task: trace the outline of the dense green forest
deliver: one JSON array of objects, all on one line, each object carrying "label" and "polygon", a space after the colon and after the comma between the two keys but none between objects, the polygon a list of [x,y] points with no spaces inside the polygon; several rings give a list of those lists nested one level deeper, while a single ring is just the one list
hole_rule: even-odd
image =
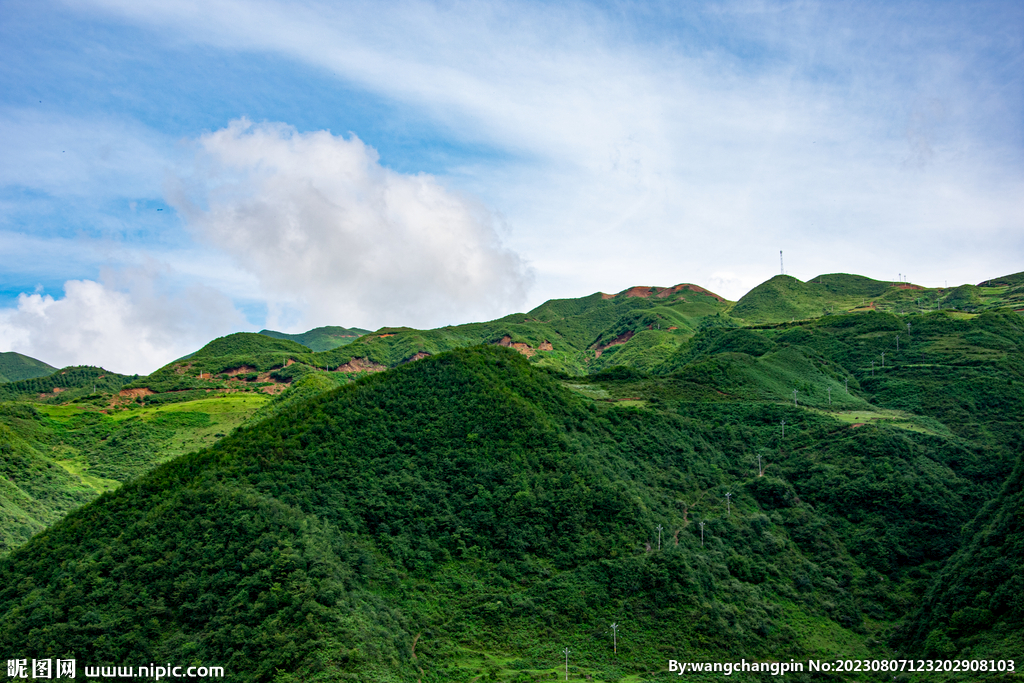
[{"label": "dense green forest", "polygon": [[[48,527],[0,559],[0,646],[21,658],[74,657],[81,663],[175,662],[223,666],[236,681],[533,681],[565,677],[564,648],[569,648],[568,676],[598,681],[695,680],[666,671],[669,659],[689,662],[925,659],[1024,660],[1024,537],[1019,512],[1024,501],[1024,318],[1013,311],[1015,275],[982,284],[966,310],[949,303],[959,288],[935,295],[853,276],[823,276],[809,283],[776,278],[734,305],[696,287],[649,288],[557,302],[495,321],[430,331],[386,328],[325,352],[264,335],[231,335],[124,388],[59,404],[39,396],[8,401],[0,414],[0,444],[21,485],[22,534]],[[1021,680],[1019,673],[804,673],[786,674],[791,680]],[[102,493],[75,483],[66,463],[49,468],[57,444],[115,483]],[[230,429],[184,445],[212,406],[250,401]],[[107,453],[90,445],[115,435],[136,445]],[[769,673],[740,674],[734,680],[775,680]],[[800,299],[797,309],[780,308],[779,297]]]}]

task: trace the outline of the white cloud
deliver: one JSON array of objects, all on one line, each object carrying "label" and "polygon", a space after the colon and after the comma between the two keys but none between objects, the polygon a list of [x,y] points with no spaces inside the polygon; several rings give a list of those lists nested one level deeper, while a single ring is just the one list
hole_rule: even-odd
[{"label": "white cloud", "polygon": [[503,315],[523,303],[531,274],[519,256],[501,244],[498,219],[476,200],[448,190],[433,176],[400,174],[379,165],[377,153],[354,136],[345,138],[323,131],[302,134],[283,124],[257,124],[241,119],[221,130],[202,136],[192,177],[173,184],[168,197],[198,237],[232,254],[239,268],[253,272],[269,302],[299,306],[305,327],[328,324],[371,327],[386,325],[435,326]]},{"label": "white cloud", "polygon": [[137,270],[108,275],[108,282],[72,280],[65,283],[63,298],[37,293],[19,295],[16,308],[0,310],[0,348],[25,353],[57,367],[71,365],[96,365],[125,374],[147,374],[176,358],[195,350],[213,338],[237,330],[243,319],[226,297],[206,287],[196,286],[175,294],[160,293],[155,274]]}]

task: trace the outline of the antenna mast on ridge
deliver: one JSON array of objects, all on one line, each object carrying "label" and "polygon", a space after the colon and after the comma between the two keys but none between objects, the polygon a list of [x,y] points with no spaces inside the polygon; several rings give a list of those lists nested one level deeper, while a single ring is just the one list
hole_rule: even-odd
[{"label": "antenna mast on ridge", "polygon": [[785,274],[783,264],[783,253],[781,249],[780,252],[780,274],[784,275]]}]

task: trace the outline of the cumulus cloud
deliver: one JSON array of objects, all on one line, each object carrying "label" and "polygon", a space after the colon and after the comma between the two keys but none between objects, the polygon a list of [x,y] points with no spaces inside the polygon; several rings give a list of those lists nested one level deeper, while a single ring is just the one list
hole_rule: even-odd
[{"label": "cumulus cloud", "polygon": [[197,349],[214,337],[231,332],[244,322],[229,300],[220,293],[199,285],[177,293],[158,292],[158,281],[152,272],[137,270],[108,275],[107,282],[72,280],[65,282],[63,297],[58,298],[42,293],[20,294],[15,308],[0,310],[0,348],[21,352],[58,367],[81,364],[96,365],[125,374],[147,374],[172,360]]},{"label": "cumulus cloud", "polygon": [[400,174],[381,165],[376,151],[352,134],[347,138],[324,131],[301,133],[283,123],[253,123],[242,118],[199,139],[196,160],[190,176],[173,181],[168,199],[199,238],[232,254],[239,266],[255,275],[272,312],[291,305],[301,311],[301,326],[332,324],[371,327],[388,324],[424,327],[504,315],[523,303],[532,275],[523,260],[501,242],[501,220],[475,199],[449,190],[431,174]]}]

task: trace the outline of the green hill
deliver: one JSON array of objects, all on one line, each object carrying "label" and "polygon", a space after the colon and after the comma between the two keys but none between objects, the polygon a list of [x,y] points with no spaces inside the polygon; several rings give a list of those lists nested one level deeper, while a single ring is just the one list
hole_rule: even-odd
[{"label": "green hill", "polygon": [[296,334],[288,334],[265,329],[260,331],[259,334],[275,338],[291,340],[303,345],[314,351],[326,351],[350,343],[360,336],[371,333],[370,331],[357,328],[346,328],[335,326],[327,326],[312,329],[304,333]]},{"label": "green hill", "polygon": [[972,312],[1010,308],[1024,309],[1024,288],[1019,280],[1019,274],[987,281],[977,286],[967,284],[953,288],[927,288],[909,283],[882,282],[861,276],[845,274],[820,275],[806,282],[784,275],[776,276],[749,291],[729,310],[729,314],[747,324],[772,324],[820,317],[839,313],[876,311],[902,314],[919,313],[935,310],[957,310]]},{"label": "green hill", "polygon": [[[1024,440],[1024,327],[1011,281],[937,290],[840,274],[812,279],[775,278],[734,305],[696,286],[648,287],[547,302],[526,314],[434,330],[387,327],[325,352],[262,334],[228,335],[144,378],[127,378],[95,368],[72,368],[0,388],[0,554],[0,648],[32,659],[73,655],[81,662],[177,661],[222,665],[239,681],[533,681],[558,676],[562,648],[571,647],[570,674],[596,681],[638,681],[667,676],[667,659],[693,661],[1015,657],[1024,633],[1019,602],[1021,445]],[[900,680],[969,680],[952,672]],[[610,623],[620,624],[618,654],[610,649]],[[732,674],[735,680],[768,680],[758,675]]]},{"label": "green hill", "polygon": [[289,339],[280,339],[256,333],[234,333],[214,340],[190,355],[166,365],[148,376],[140,378],[125,388],[146,391],[146,402],[191,400],[211,391],[266,390],[273,394],[274,385],[290,382],[291,376],[280,378],[270,376],[274,371],[283,369],[312,354],[309,348]]},{"label": "green hill", "polygon": [[806,282],[784,275],[778,275],[756,287],[741,298],[731,310],[729,314],[750,323],[776,323],[818,317],[838,311],[843,312],[876,305],[871,300],[887,296],[893,287],[892,283],[881,282],[861,276],[844,274],[821,275]]},{"label": "green hill", "polygon": [[991,279],[978,284],[977,287],[1012,287],[1024,285],[1024,271]]},{"label": "green hill", "polygon": [[[1016,372],[1023,333],[1017,318],[999,315],[914,321],[920,329],[901,364],[872,378],[862,361],[885,345],[895,317],[874,313],[752,333],[764,340],[717,338],[689,364],[665,377],[609,372],[586,381],[559,378],[509,349],[488,346],[443,353],[299,402],[201,452],[178,458],[72,514],[0,562],[0,645],[29,657],[75,656],[84,661],[163,661],[179,659],[224,665],[234,680],[411,681],[535,680],[555,674],[563,646],[573,649],[572,671],[599,681],[634,679],[674,658],[692,661],[896,657],[884,640],[918,602],[941,565],[961,547],[960,529],[998,490],[1022,427],[1015,420],[1019,388],[990,408],[988,433],[944,429],[939,420],[955,413],[970,394],[913,367],[946,354],[951,336],[1004,354],[975,363],[950,357],[943,375],[954,384]],[[730,391],[769,378],[783,386],[797,376],[822,383],[844,371],[857,379],[859,404],[828,406],[816,389],[810,406]],[[744,357],[760,362],[733,384],[688,368],[716,360],[749,366]],[[857,424],[845,417],[870,397],[875,413]],[[915,418],[894,411],[916,395],[923,411]],[[624,629],[615,655],[606,629],[613,621]],[[719,399],[692,398],[701,386]]]},{"label": "green hill", "polygon": [[0,352],[0,383],[10,382],[46,376],[54,372],[56,368],[36,359],[14,352]]},{"label": "green hill", "polygon": [[721,297],[695,285],[683,284],[672,287],[634,287],[613,295],[598,293],[577,299],[550,300],[527,313],[517,313],[493,321],[426,330],[403,328],[385,328],[364,336],[346,346],[312,356],[310,361],[331,368],[346,366],[355,358],[380,368],[391,368],[414,359],[476,344],[493,344],[510,346],[529,358],[530,362],[574,375],[580,375],[623,363],[612,357],[629,349],[630,363],[649,369],[661,362],[707,320],[721,315],[731,303]]}]

